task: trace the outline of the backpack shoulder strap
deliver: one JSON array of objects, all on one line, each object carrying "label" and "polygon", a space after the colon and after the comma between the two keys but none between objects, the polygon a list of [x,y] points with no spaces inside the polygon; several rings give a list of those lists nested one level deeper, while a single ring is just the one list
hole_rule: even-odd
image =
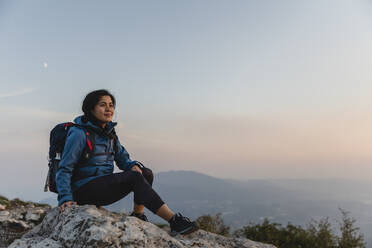
[{"label": "backpack shoulder strap", "polygon": [[118,148],[117,144],[118,140],[118,137],[116,133],[115,129],[113,129],[111,134],[112,136],[114,148],[114,153],[116,154],[118,152]]},{"label": "backpack shoulder strap", "polygon": [[83,130],[86,135],[87,148],[86,148],[84,153],[83,156],[85,159],[89,159],[93,154],[94,153],[95,145],[96,144],[94,135],[91,129],[88,127],[73,123],[73,127],[74,126]]}]

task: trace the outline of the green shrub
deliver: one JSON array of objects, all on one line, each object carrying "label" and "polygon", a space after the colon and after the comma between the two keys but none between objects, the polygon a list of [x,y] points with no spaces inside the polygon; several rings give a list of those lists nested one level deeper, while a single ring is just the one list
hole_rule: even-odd
[{"label": "green shrub", "polygon": [[284,227],[280,224],[276,223],[272,223],[267,219],[264,220],[262,224],[251,224],[240,229],[234,232],[232,236],[243,237],[256,241],[273,244],[279,248],[348,248],[365,248],[364,235],[359,233],[360,228],[355,226],[356,220],[348,216],[350,213],[340,209],[342,216],[342,220],[339,225],[341,233],[341,238],[334,234],[333,230],[328,218],[324,218],[319,221],[311,220],[306,229],[300,226],[295,226],[289,223]]},{"label": "green shrub", "polygon": [[204,215],[197,218],[197,220],[196,220],[199,225],[200,229],[210,232],[225,236],[229,236],[230,227],[225,225],[221,217],[222,213],[218,213],[214,216],[208,215]]},{"label": "green shrub", "polygon": [[163,228],[168,226],[168,224],[160,223],[153,223],[160,228]]},{"label": "green shrub", "polygon": [[8,199],[5,197],[1,195],[0,196],[0,204],[5,206],[6,208],[9,207],[10,203]]},{"label": "green shrub", "polygon": [[340,208],[341,209],[339,209],[342,215],[342,222],[339,222],[339,225],[341,233],[341,237],[338,238],[338,247],[341,248],[357,248],[362,247],[364,248],[366,245],[364,241],[364,235],[359,233],[360,228],[355,226],[356,221],[353,217],[349,217],[349,212],[344,210]]}]

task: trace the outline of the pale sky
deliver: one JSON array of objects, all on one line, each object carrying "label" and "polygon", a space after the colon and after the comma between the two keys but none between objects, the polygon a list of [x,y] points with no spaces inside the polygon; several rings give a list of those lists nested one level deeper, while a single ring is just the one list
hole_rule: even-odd
[{"label": "pale sky", "polygon": [[134,159],[141,161],[156,172],[172,170],[191,170],[222,178],[248,179],[267,178],[342,178],[372,180],[372,62],[372,2],[365,0],[268,1],[263,0],[225,1],[194,0],[182,1],[54,1],[4,1],[0,2],[0,136],[0,193],[10,197],[43,198],[41,192],[46,174],[49,131],[58,123],[68,121],[79,115],[83,98],[89,91],[102,88],[110,90],[117,98],[116,120],[119,124],[117,130],[121,141]]}]

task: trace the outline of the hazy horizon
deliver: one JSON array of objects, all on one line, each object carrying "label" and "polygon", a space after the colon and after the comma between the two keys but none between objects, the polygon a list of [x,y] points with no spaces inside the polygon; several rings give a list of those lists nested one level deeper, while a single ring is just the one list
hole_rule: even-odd
[{"label": "hazy horizon", "polygon": [[[192,173],[198,173],[197,176],[207,176],[213,179],[221,179],[226,182],[247,183],[258,182],[260,181],[269,183],[279,183],[283,182],[287,184],[288,189],[292,190],[294,193],[298,190],[301,191],[300,189],[309,183],[314,183],[314,190],[320,187],[319,183],[322,185],[328,184],[328,186],[318,191],[323,193],[330,189],[329,186],[333,186],[332,187],[334,191],[334,184],[337,184],[338,186],[343,185],[343,188],[338,189],[341,192],[345,192],[346,188],[345,187],[351,183],[354,183],[360,187],[361,184],[372,184],[371,180],[361,180],[341,178],[265,178],[245,179],[241,179],[221,177],[216,177],[209,174],[202,173],[195,171],[190,171],[170,170],[168,171],[161,171],[155,172],[155,181],[157,181],[158,174],[165,174],[174,173],[178,174],[183,172]],[[27,189],[27,191],[23,191],[24,188],[21,184],[16,187],[5,187],[0,189],[0,195],[4,196],[10,199],[19,198],[23,200],[30,201],[36,201],[38,202],[51,197],[57,199],[57,194],[50,192],[44,192],[43,190],[44,182],[34,182],[41,185],[34,184],[32,188]],[[370,200],[367,196],[365,200],[366,200],[369,205]],[[302,184],[297,184],[296,182],[300,182]],[[369,188],[368,185],[365,189]],[[351,195],[350,198],[354,198]],[[155,182],[156,186],[158,184]],[[117,169],[114,170],[118,171]]]}]

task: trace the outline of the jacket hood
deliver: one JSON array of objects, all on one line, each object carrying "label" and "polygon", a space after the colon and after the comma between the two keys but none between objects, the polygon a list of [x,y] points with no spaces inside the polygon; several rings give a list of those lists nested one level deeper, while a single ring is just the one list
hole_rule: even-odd
[{"label": "jacket hood", "polygon": [[108,122],[104,128],[94,125],[91,121],[83,122],[82,117],[83,119],[83,116],[79,116],[74,119],[74,123],[84,127],[87,127],[92,129],[99,134],[103,133],[108,134],[109,134],[113,131],[114,127],[118,124],[115,122]]}]

